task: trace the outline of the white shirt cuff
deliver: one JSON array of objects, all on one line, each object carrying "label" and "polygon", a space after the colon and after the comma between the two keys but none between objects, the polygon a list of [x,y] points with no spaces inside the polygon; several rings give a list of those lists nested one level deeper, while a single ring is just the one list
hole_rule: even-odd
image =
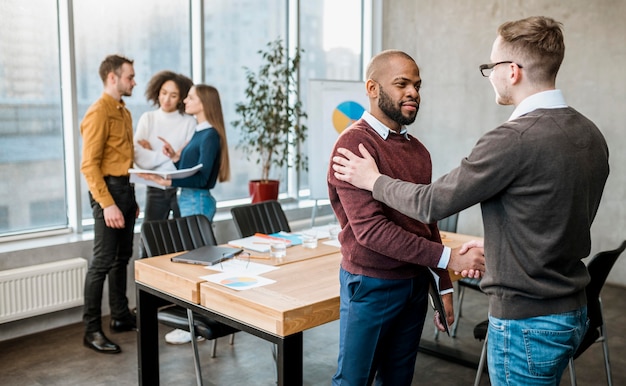
[{"label": "white shirt cuff", "polygon": [[451,248],[444,246],[444,248],[439,262],[437,266],[437,268],[443,269],[447,268],[450,258],[451,252]]}]

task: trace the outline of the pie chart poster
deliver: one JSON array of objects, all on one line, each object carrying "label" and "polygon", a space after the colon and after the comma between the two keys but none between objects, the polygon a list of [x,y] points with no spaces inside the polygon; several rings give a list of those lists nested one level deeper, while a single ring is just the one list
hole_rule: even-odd
[{"label": "pie chart poster", "polygon": [[328,199],[327,174],[332,149],[340,133],[361,117],[362,113],[369,107],[369,101],[366,94],[364,82],[353,81],[310,80],[309,85],[307,120],[308,130],[309,184],[312,199]]}]

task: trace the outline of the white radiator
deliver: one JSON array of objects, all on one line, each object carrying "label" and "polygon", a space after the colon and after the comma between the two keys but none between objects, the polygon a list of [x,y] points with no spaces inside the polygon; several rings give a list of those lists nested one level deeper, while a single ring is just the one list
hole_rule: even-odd
[{"label": "white radiator", "polygon": [[74,307],[83,305],[84,282],[87,269],[87,260],[79,257],[59,261],[15,269],[0,271],[0,323],[3,323]]}]

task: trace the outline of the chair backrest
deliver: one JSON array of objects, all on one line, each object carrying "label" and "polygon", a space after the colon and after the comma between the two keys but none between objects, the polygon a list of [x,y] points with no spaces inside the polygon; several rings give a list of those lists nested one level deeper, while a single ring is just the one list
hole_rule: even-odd
[{"label": "chair backrest", "polygon": [[437,225],[440,231],[452,232],[456,233],[457,226],[458,220],[458,213],[454,213],[456,214],[450,215],[450,216],[438,221]]},{"label": "chair backrest", "polygon": [[[588,313],[591,323],[590,327],[596,327],[602,324],[601,313],[595,308],[598,304],[601,290],[614,264],[620,255],[626,248],[626,240],[624,240],[619,248],[613,250],[600,252],[593,257],[588,263],[587,268],[591,279],[586,288],[586,292],[588,300]],[[593,318],[599,318],[595,324]]]},{"label": "chair backrest", "polygon": [[207,217],[203,215],[194,215],[178,218],[144,222],[141,227],[141,240],[142,244],[145,249],[145,255],[149,257],[178,252],[192,250],[207,245],[217,245],[212,228],[211,224]]},{"label": "chair backrest", "polygon": [[253,235],[258,232],[268,234],[284,231],[289,232],[291,231],[288,221],[282,207],[278,201],[272,200],[257,203],[238,206],[231,209],[232,217],[241,237],[247,237]]},{"label": "chair backrest", "polygon": [[603,320],[600,293],[613,266],[620,255],[626,248],[626,239],[617,249],[599,252],[590,260],[587,266],[591,279],[586,288],[588,318],[590,323],[588,331],[574,356],[575,359],[584,352],[590,345],[594,343],[599,336],[598,328],[603,325]]}]

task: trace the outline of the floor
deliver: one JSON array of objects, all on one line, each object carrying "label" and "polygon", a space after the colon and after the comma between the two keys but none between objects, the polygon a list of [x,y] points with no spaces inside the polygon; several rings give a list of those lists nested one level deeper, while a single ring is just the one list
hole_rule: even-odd
[{"label": "floor", "polygon": [[[50,385],[134,385],[138,384],[137,365],[136,334],[132,332],[111,334],[104,330],[112,340],[121,345],[123,352],[117,355],[104,355],[82,347],[82,326],[78,324],[0,343],[0,385],[25,386]],[[210,358],[210,342],[199,343],[205,385],[275,385],[276,379],[270,344],[248,334],[237,332],[233,346],[229,345],[228,337],[218,339],[217,358]],[[338,323],[334,322],[306,331],[304,335],[304,385],[329,385],[336,366]],[[626,288],[606,285],[602,294],[609,339],[613,381],[614,385],[626,385]],[[432,325],[428,322],[422,340],[459,352],[467,352],[477,358],[482,344],[473,338],[473,327],[485,318],[486,296],[475,291],[467,291],[457,338],[441,335],[435,342]],[[472,385],[476,373],[475,369],[421,353],[416,362],[413,385]],[[160,377],[162,385],[196,385],[190,345],[169,345],[160,339]],[[576,361],[578,385],[600,385],[606,383],[601,345],[595,344]],[[566,370],[561,385],[570,385],[569,375]],[[490,385],[486,372],[480,385]],[[167,327],[161,327],[161,336],[168,332]]]}]

